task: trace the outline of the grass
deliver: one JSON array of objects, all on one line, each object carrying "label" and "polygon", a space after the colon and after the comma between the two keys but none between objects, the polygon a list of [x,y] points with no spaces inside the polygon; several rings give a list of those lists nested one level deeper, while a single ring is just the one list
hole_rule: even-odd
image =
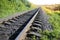
[{"label": "grass", "polygon": [[34,36],[32,36],[32,40],[36,40],[36,37]]},{"label": "grass", "polygon": [[[27,1],[21,0],[0,0],[0,18],[4,18],[11,15],[15,14],[17,12],[21,12],[25,10],[29,10],[33,8],[30,7],[29,1],[27,4]],[[23,2],[22,3],[22,1],[23,1]]]},{"label": "grass", "polygon": [[[51,31],[45,30],[43,33],[42,31],[43,37],[41,37],[41,40],[60,40],[60,12],[54,12],[50,11],[52,12],[47,12],[47,16],[48,14],[50,18],[49,19],[50,24],[52,25],[53,31]],[[46,9],[46,11],[47,11],[47,10]]]},{"label": "grass", "polygon": [[52,32],[55,37],[55,39],[58,39],[56,40],[60,39],[60,14],[59,14],[56,12],[55,14],[51,15],[50,16],[49,22],[51,23],[53,28],[53,32]]},{"label": "grass", "polygon": [[49,14],[56,14],[53,12],[59,13],[60,15],[60,11],[58,10],[55,11],[51,9],[49,9],[44,6],[42,6],[42,9],[45,9],[43,10]]},{"label": "grass", "polygon": [[51,14],[52,12],[53,11],[48,9],[44,6],[41,7],[45,10],[43,11],[47,11],[46,12]]}]

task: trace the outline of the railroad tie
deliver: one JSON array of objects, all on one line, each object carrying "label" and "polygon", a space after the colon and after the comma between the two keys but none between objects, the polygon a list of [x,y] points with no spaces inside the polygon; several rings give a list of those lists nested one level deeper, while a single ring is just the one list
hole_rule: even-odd
[{"label": "railroad tie", "polygon": [[40,33],[34,32],[29,32],[28,35],[34,35],[38,37],[39,37],[43,36],[39,34]]},{"label": "railroad tie", "polygon": [[1,24],[8,25],[10,25],[12,23],[5,21]]}]

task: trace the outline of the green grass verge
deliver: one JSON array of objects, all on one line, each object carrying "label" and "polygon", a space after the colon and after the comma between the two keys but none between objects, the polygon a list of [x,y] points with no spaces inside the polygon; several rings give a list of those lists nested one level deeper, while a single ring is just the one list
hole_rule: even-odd
[{"label": "green grass verge", "polygon": [[[4,18],[11,15],[15,14],[17,12],[23,12],[21,11],[32,9],[30,6],[29,2],[27,2],[27,0],[26,1],[22,0],[0,0],[0,18]],[[22,1],[23,1],[23,2],[22,3]]]},{"label": "green grass verge", "polygon": [[60,40],[60,13],[54,12],[54,15],[53,12],[50,16],[50,14],[48,14],[50,18],[49,21],[51,24],[53,28],[53,31],[49,32],[51,31],[46,30],[42,33],[43,35],[43,37],[41,37],[41,40]]}]

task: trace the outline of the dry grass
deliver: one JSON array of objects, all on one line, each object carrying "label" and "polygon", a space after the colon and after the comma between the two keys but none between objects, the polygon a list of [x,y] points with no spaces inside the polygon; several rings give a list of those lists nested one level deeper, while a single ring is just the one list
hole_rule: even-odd
[{"label": "dry grass", "polygon": [[51,14],[55,12],[60,13],[60,11],[58,10],[52,10],[55,8],[52,6],[48,7],[50,6],[42,6],[42,9],[48,13]]}]

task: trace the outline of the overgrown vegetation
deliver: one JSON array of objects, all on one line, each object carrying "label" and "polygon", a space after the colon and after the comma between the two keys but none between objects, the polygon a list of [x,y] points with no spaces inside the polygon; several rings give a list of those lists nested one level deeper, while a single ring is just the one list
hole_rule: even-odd
[{"label": "overgrown vegetation", "polygon": [[45,31],[42,33],[43,35],[44,36],[40,38],[43,40],[60,40],[60,11],[58,12],[54,11],[53,13],[53,11],[49,12],[50,11],[46,10],[46,8],[42,8],[46,11],[47,15],[49,15],[50,19],[49,17],[49,21],[52,26],[53,30],[51,31]]},{"label": "overgrown vegetation", "polygon": [[0,18],[3,18],[13,14],[17,12],[21,12],[28,9],[31,9],[31,4],[26,0],[0,0]]},{"label": "overgrown vegetation", "polygon": [[36,40],[36,37],[34,36],[32,36],[32,40]]},{"label": "overgrown vegetation", "polygon": [[41,37],[41,40],[60,40],[60,13],[54,12],[54,14],[49,14],[51,13],[48,14],[50,18],[49,21],[51,24],[53,28],[53,31],[49,31],[47,30],[42,33],[43,35],[43,37]]}]

